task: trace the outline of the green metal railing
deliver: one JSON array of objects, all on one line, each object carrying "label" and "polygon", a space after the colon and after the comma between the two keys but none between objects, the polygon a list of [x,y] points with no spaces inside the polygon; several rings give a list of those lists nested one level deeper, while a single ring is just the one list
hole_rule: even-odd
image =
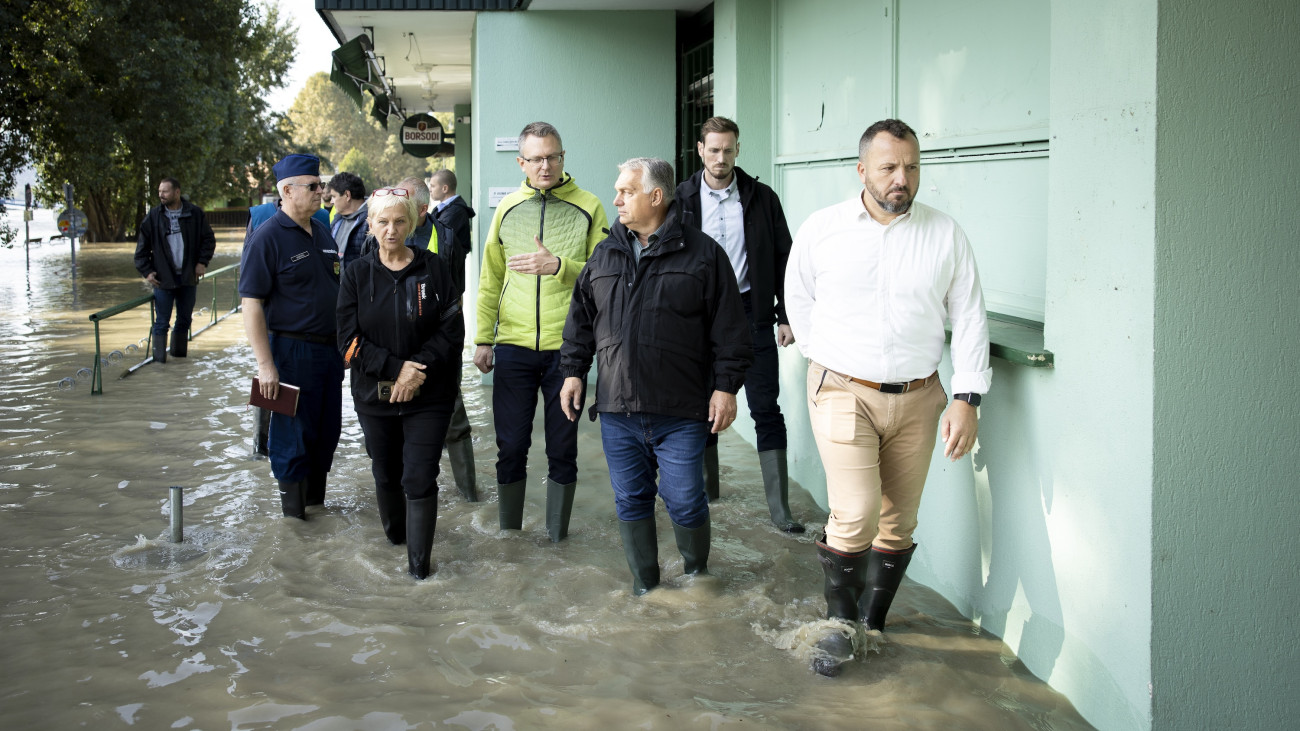
[{"label": "green metal railing", "polygon": [[[100,334],[100,322],[142,306],[150,305],[150,325],[145,347],[146,359],[124,371],[119,378],[124,378],[153,362],[152,332],[156,317],[153,294],[148,294],[92,314],[88,317],[95,326],[95,356],[92,370],[91,395],[103,395],[103,361]],[[187,339],[192,340],[202,333],[241,309],[237,287],[240,264],[236,263],[205,273],[204,279],[212,283],[211,305],[209,309],[210,322],[196,331],[191,329]],[[234,276],[228,278],[230,282],[230,291],[233,300],[231,309],[222,314],[218,315],[218,303],[221,275],[232,272]]]}]

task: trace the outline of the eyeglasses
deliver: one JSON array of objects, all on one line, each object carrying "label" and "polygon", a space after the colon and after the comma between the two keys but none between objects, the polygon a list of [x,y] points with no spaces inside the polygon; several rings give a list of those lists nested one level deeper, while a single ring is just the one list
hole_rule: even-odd
[{"label": "eyeglasses", "polygon": [[306,187],[309,191],[314,192],[321,190],[325,187],[325,183],[318,182],[308,183],[310,184],[290,183],[286,184],[293,186]]},{"label": "eyeglasses", "polygon": [[389,196],[406,197],[410,196],[410,192],[403,188],[381,188],[373,190],[372,196],[377,198]]},{"label": "eyeglasses", "polygon": [[564,157],[564,152],[558,154],[542,157],[529,158],[525,157],[518,158],[528,164],[533,166],[540,167],[545,163],[553,167],[557,166],[563,163]]}]

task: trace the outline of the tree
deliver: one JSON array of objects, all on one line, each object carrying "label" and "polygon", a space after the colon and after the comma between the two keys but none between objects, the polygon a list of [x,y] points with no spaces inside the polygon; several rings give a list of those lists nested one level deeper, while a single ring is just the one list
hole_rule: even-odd
[{"label": "tree", "polygon": [[[345,171],[355,174],[368,184],[375,179],[374,171],[366,155],[354,146],[343,157],[338,166],[337,172]],[[377,187],[384,187],[387,183],[379,183]]]},{"label": "tree", "polygon": [[[330,81],[327,74],[319,72],[310,76],[289,110],[290,136],[296,148],[319,155],[326,170],[330,172],[348,171],[360,175],[368,189],[393,185],[407,177],[421,177],[446,166],[447,160],[440,158],[419,159],[404,152],[398,139],[396,119],[389,122],[392,131],[386,130],[374,121]],[[348,164],[348,158],[354,150],[369,165],[371,172],[366,174]],[[439,120],[447,129],[451,122],[451,113],[437,113]]]},{"label": "tree", "polygon": [[0,44],[8,48],[12,62],[1,71],[0,184],[28,159],[35,162],[42,181],[41,197],[54,200],[64,180],[72,182],[88,216],[92,240],[117,240],[138,223],[162,176],[177,177],[189,198],[203,201],[248,195],[289,143],[263,99],[267,90],[283,84],[293,50],[292,28],[280,20],[278,9],[248,0],[211,0],[201,3],[159,3],[153,0],[7,0]]}]

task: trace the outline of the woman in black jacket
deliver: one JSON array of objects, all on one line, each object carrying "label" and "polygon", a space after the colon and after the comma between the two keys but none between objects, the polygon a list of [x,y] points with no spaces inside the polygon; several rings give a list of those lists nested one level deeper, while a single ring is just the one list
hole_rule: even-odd
[{"label": "woman in black jacket", "polygon": [[404,242],[416,223],[417,207],[403,188],[376,189],[368,201],[368,225],[378,247],[343,270],[337,310],[339,346],[351,371],[351,387],[374,477],[380,516],[386,536],[394,545],[407,544],[409,571],[418,580],[430,574],[432,543],[436,520],[439,462],[457,391],[464,331],[459,299],[443,259],[429,251],[407,247]]}]

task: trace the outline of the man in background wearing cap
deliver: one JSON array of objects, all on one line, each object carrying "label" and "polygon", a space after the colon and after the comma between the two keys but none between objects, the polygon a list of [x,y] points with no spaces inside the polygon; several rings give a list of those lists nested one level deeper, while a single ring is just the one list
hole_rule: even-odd
[{"label": "man in background wearing cap", "polygon": [[[278,198],[272,201],[249,208],[250,217],[246,228],[244,253],[247,251],[247,243],[256,229],[275,215],[280,210],[281,202]],[[270,411],[259,407],[254,407],[255,423],[254,455],[267,456],[269,453],[267,444],[269,431]],[[331,190],[325,187],[322,206],[313,213],[313,218],[328,226],[330,225],[332,206]],[[325,204],[326,199],[331,199],[329,205]]]},{"label": "man in background wearing cap", "polygon": [[339,286],[340,264],[335,242],[327,226],[312,218],[320,206],[322,191],[318,157],[294,153],[273,167],[282,208],[267,222],[255,230],[245,245],[239,283],[246,332],[256,358],[261,395],[276,399],[282,382],[300,388],[295,417],[273,413],[268,444],[273,473],[278,481],[284,516],[306,519],[305,506],[323,504],[326,479],[341,432],[343,363],[337,345],[335,310]]}]

